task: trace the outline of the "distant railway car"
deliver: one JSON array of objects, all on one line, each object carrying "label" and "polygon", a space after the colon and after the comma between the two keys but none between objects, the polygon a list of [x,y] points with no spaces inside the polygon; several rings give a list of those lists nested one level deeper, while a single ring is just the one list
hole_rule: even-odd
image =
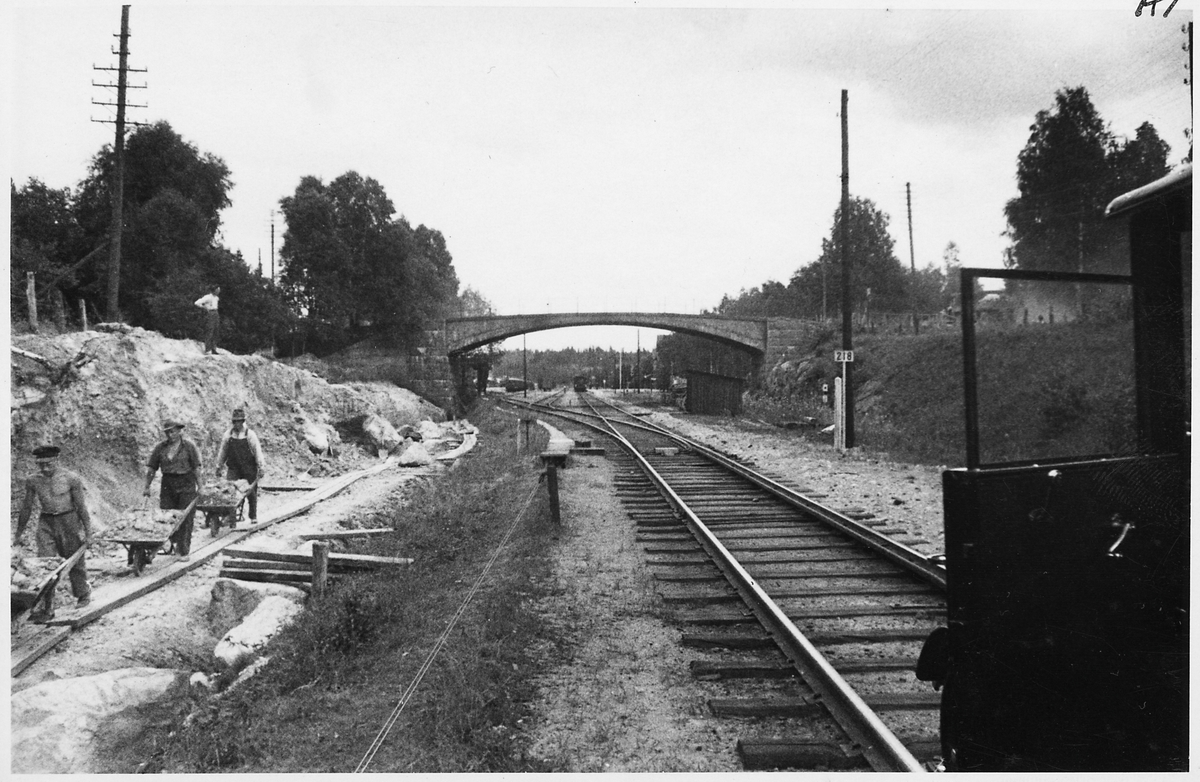
[{"label": "distant railway car", "polygon": [[573,379],[573,387],[575,392],[582,392],[586,391],[588,387],[587,382],[587,377],[584,375],[576,375]]},{"label": "distant railway car", "polygon": [[503,385],[506,392],[526,391],[528,385],[526,381],[516,378],[507,378],[503,381]]},{"label": "distant railway car", "polygon": [[[1130,274],[1105,275],[963,269],[961,290],[970,291],[979,277],[1002,278],[1024,287],[1058,288],[1078,322],[1040,327],[1042,335],[1115,335],[1103,368],[1113,386],[1075,390],[1075,414],[1105,415],[1099,427],[1111,443],[1129,442],[1110,453],[1065,453],[1078,418],[1064,421],[1064,410],[1026,411],[1051,431],[1065,432],[1045,454],[989,461],[988,454],[1004,453],[986,440],[1003,435],[982,429],[980,411],[993,402],[988,391],[1003,387],[1002,372],[988,373],[983,323],[977,325],[969,299],[963,301],[963,335],[967,465],[943,473],[948,600],[947,625],[925,642],[917,677],[943,685],[941,739],[947,769],[970,771],[1149,771],[1188,770],[1190,478],[1190,363],[1191,168],[1187,166],[1112,201],[1107,217],[1128,221]],[[1069,384],[1078,368],[1062,355],[1035,355],[1032,360],[1062,363],[1061,381]],[[1127,388],[1129,404],[1105,403]],[[1021,375],[1008,371],[1009,394]],[[1127,409],[1127,433],[1117,417]]]}]

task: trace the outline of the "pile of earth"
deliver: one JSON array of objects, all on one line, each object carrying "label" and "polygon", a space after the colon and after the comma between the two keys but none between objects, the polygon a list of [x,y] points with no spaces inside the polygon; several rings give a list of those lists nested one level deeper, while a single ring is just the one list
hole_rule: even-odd
[{"label": "pile of earth", "polygon": [[53,335],[13,335],[11,365],[11,500],[14,512],[22,499],[24,477],[35,472],[31,449],[44,443],[62,447],[64,466],[82,477],[92,514],[101,529],[123,511],[140,503],[147,457],[162,437],[162,422],[172,418],[185,425],[185,435],[199,447],[208,477],[234,408],[245,409],[248,425],[257,432],[265,455],[267,482],[338,474],[377,461],[380,453],[363,429],[363,422],[382,419],[401,432],[414,430],[421,421],[444,421],[443,411],[409,391],[386,383],[333,384],[309,371],[257,355],[206,355],[200,342],[169,339],[157,333],[118,324],[98,324],[94,330]]}]

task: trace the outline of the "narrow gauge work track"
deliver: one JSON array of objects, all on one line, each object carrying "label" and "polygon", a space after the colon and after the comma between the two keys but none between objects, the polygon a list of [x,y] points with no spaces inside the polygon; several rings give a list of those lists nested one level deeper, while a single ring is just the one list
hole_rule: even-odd
[{"label": "narrow gauge work track", "polygon": [[566,394],[543,400],[534,407],[605,433],[623,447],[613,457],[621,469],[616,488],[632,519],[665,602],[673,606],[687,645],[705,650],[706,659],[692,661],[693,676],[718,683],[721,696],[708,700],[714,716],[744,721],[738,752],[747,768],[869,768],[879,771],[919,771],[936,767],[940,760],[939,719],[940,695],[914,675],[924,638],[945,620],[945,571],[935,562],[718,451],[653,425],[590,394]]}]

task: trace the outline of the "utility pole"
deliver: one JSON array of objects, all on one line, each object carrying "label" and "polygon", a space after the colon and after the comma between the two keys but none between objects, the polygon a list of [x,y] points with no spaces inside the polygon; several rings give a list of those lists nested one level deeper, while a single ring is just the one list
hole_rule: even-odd
[{"label": "utility pole", "polygon": [[641,388],[641,382],[642,374],[640,360],[640,328],[637,332],[636,374],[636,392],[640,394]]},{"label": "utility pole", "polygon": [[[121,31],[117,36],[120,40],[117,68],[93,66],[94,70],[118,71],[118,84],[98,84],[93,81],[93,86],[113,87],[117,89],[117,103],[92,101],[96,105],[116,106],[113,179],[110,184],[110,194],[112,214],[110,223],[109,258],[106,307],[108,321],[119,321],[119,309],[118,305],[121,255],[121,240],[123,225],[123,182],[126,93],[127,88],[145,88],[145,85],[127,85],[127,75],[128,71],[145,72],[145,69],[132,69],[128,67],[129,5],[122,5]],[[92,120],[100,122],[109,122],[113,120]],[[144,124],[131,122],[134,126]]]},{"label": "utility pole", "polygon": [[915,274],[915,257],[913,239],[912,206],[911,205],[911,183],[906,183],[907,209],[910,246],[910,263],[911,271]]},{"label": "utility pole", "polygon": [[528,397],[528,382],[526,340],[526,335],[523,333],[523,344],[522,348],[523,358],[523,397]]},{"label": "utility pole", "polygon": [[[910,251],[910,265],[912,274],[915,278],[915,256],[913,240],[912,205],[911,204],[911,183],[906,183],[906,191],[908,220]],[[912,315],[914,335],[919,332],[919,322],[917,312],[914,304]]]},{"label": "utility pole", "polygon": [[[842,270],[842,350],[852,351],[852,314],[849,242],[849,213],[850,209],[849,184],[848,121],[848,90],[841,90],[842,187],[840,235]],[[848,361],[844,365],[845,427],[844,447],[849,448],[854,447],[854,410],[852,386],[852,365]]]},{"label": "utility pole", "polygon": [[274,223],[273,221],[274,213],[273,210],[271,214],[270,237],[271,246],[270,244],[271,255],[270,257],[271,279],[273,284],[275,281],[275,261],[274,238]]}]

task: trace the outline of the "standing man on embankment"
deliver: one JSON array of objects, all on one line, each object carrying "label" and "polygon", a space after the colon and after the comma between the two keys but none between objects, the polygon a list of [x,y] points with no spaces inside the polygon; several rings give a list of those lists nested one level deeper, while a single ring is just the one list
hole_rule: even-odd
[{"label": "standing man on embankment", "polygon": [[[202,471],[202,462],[198,448],[181,434],[185,425],[169,418],[162,426],[167,439],[156,445],[147,462],[147,471],[143,495],[149,498],[152,483],[157,472],[161,469],[162,475],[159,503],[160,510],[184,510],[199,496],[199,476]],[[195,510],[187,515],[171,538],[172,551],[183,560],[190,559],[190,548]]]},{"label": "standing man on embankment", "polygon": [[[92,526],[86,504],[82,482],[75,474],[59,468],[58,461],[60,450],[57,446],[40,446],[33,451],[39,473],[27,478],[24,498],[19,514],[13,545],[19,541],[30,518],[35,500],[40,504],[40,512],[36,535],[37,550],[40,557],[60,556],[67,558],[92,541]],[[70,586],[80,608],[90,604],[91,588],[87,580],[86,557],[84,553],[69,572]],[[52,593],[43,609],[31,615],[31,621],[47,621],[54,616]]]},{"label": "standing man on embankment", "polygon": [[[225,432],[217,455],[215,470],[219,471],[223,464],[227,465],[227,480],[245,480],[253,484],[265,474],[265,462],[259,439],[256,433],[246,425],[246,416],[243,408],[236,408],[232,414],[232,427]],[[257,519],[257,495],[258,487],[254,486],[247,496],[249,508],[249,520],[252,525]]]},{"label": "standing man on embankment", "polygon": [[220,286],[212,286],[210,292],[194,302],[195,306],[205,310],[206,323],[205,334],[205,354],[211,353],[215,355],[217,352],[215,344],[219,328],[219,302]]}]

